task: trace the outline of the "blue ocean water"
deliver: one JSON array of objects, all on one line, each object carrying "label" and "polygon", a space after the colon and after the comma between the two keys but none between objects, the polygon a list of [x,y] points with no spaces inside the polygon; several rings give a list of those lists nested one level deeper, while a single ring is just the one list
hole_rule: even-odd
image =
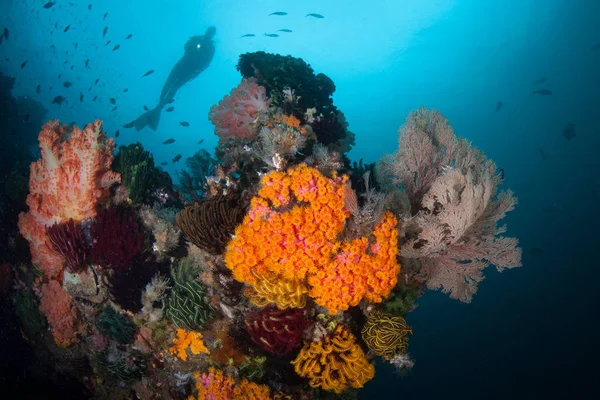
[{"label": "blue ocean water", "polygon": [[[45,10],[44,1],[2,0],[0,29],[8,28],[11,36],[0,45],[0,72],[15,77],[13,96],[38,100],[47,109],[46,118],[83,125],[96,119],[104,120],[104,128],[119,145],[141,142],[175,179],[183,164],[170,161],[178,154],[190,158],[200,147],[212,151],[218,142],[207,111],[241,80],[235,68],[240,53],[262,51],[300,57],[336,82],[335,104],[343,111],[357,140],[349,158],[371,163],[397,148],[397,131],[410,111],[424,105],[441,111],[458,133],[482,150],[504,170],[504,188],[511,188],[520,200],[516,210],[507,215],[508,235],[518,238],[523,249],[523,267],[498,273],[490,267],[472,303],[463,304],[439,292],[427,292],[406,320],[413,328],[409,351],[416,363],[409,376],[397,377],[389,367],[378,363],[376,376],[359,395],[363,399],[388,398],[419,399],[556,398],[599,391],[592,383],[599,353],[597,329],[600,325],[598,310],[600,195],[600,2],[592,0],[530,0],[482,1],[478,0],[268,1],[77,1],[60,1]],[[216,27],[216,54],[209,68],[177,93],[174,112],[162,114],[158,131],[126,129],[122,127],[156,104],[163,84],[189,36],[200,35],[211,25]],[[569,122],[575,126],[575,137],[569,139],[564,131]],[[51,103],[57,95],[68,99],[61,105]],[[551,90],[551,95],[533,94],[538,89]],[[304,17],[309,13],[321,13],[325,18]],[[268,16],[278,10],[289,13],[284,16]],[[174,144],[161,144],[172,137]],[[278,37],[264,36],[277,31]]]}]

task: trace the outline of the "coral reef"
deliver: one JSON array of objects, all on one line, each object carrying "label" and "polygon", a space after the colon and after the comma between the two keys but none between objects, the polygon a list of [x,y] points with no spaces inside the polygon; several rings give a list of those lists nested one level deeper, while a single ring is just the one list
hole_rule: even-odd
[{"label": "coral reef", "polygon": [[[98,121],[82,129],[53,122],[44,125],[39,137],[41,159],[32,164],[26,212],[20,215],[19,228],[25,239],[12,238],[8,246],[29,245],[33,260],[0,266],[0,301],[11,291],[24,333],[40,347],[54,340],[59,346],[48,346],[60,361],[57,366],[87,385],[95,398],[320,399],[356,398],[357,390],[374,376],[374,357],[380,357],[403,374],[415,365],[408,352],[408,339],[413,332],[404,319],[427,288],[439,289],[468,303],[489,263],[501,269],[521,264],[516,239],[501,237],[505,230],[497,224],[517,203],[511,192],[497,192],[502,181],[495,164],[457,135],[439,112],[422,109],[410,114],[399,135],[400,149],[376,164],[352,163],[346,154],[355,140],[341,111],[333,105],[334,82],[298,58],[257,52],[242,55],[238,65],[243,81],[209,111],[219,140],[214,159],[206,149],[187,160],[188,169],[180,174],[181,197],[193,202],[184,207],[167,174],[155,166],[153,158],[139,143],[121,147],[113,163],[114,142],[107,139]],[[25,193],[21,169],[14,169],[14,202]],[[5,208],[0,206],[0,220],[8,219]]]},{"label": "coral reef", "polygon": [[333,335],[325,338],[319,342],[306,344],[292,363],[297,374],[308,379],[311,386],[339,393],[349,388],[360,388],[374,376],[374,366],[367,361],[364,353],[348,329],[340,325],[336,329]]}]

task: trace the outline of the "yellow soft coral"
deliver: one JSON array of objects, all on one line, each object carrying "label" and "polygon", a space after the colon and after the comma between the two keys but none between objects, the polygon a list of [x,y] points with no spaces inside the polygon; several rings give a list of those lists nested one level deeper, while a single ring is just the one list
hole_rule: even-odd
[{"label": "yellow soft coral", "polygon": [[412,333],[412,328],[410,328],[402,317],[386,314],[379,311],[374,311],[369,316],[361,332],[363,339],[368,346],[375,354],[389,359],[399,353],[404,353],[408,346],[408,338]]},{"label": "yellow soft coral", "polygon": [[234,238],[229,242],[225,255],[225,263],[232,271],[235,279],[253,285],[253,301],[256,305],[274,303],[280,308],[295,307],[305,303],[307,293],[320,305],[326,307],[331,314],[357,304],[363,298],[376,302],[387,295],[396,282],[399,267],[396,260],[397,246],[396,218],[389,212],[374,230],[375,243],[371,245],[367,238],[360,238],[344,243],[337,240],[350,213],[345,208],[348,176],[328,178],[315,169],[301,164],[284,172],[274,171],[264,176],[257,196],[252,199],[250,209],[242,224],[236,229]]},{"label": "yellow soft coral", "polygon": [[183,329],[178,329],[176,338],[173,341],[173,346],[168,351],[184,361],[186,361],[188,357],[187,349],[189,347],[192,354],[197,355],[201,353],[209,354],[209,351],[204,344],[202,340],[202,336],[200,332],[187,331]]},{"label": "yellow soft coral", "polygon": [[224,375],[222,371],[216,369],[211,367],[208,372],[203,374],[195,373],[196,384],[195,384],[198,394],[196,398],[192,396],[188,397],[188,400],[192,400],[196,399],[201,400],[271,400],[270,390],[267,386],[258,384],[242,379],[240,383],[236,384],[235,380]]},{"label": "yellow soft coral", "polygon": [[319,387],[323,389],[340,393],[349,388],[361,388],[368,381],[374,377],[374,366],[365,358],[365,354],[355,340],[349,329],[340,325],[336,329],[333,335],[325,338],[319,342],[306,344],[293,362],[295,372],[300,376],[309,379],[309,384],[313,387]]}]

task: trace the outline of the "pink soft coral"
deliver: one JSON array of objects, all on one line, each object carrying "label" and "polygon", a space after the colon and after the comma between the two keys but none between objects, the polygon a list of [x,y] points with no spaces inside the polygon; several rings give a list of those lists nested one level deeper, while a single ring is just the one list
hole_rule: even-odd
[{"label": "pink soft coral", "polygon": [[254,79],[245,79],[217,104],[212,106],[209,113],[209,118],[215,126],[215,133],[223,139],[235,137],[247,139],[255,137],[257,132],[253,123],[257,120],[260,112],[266,110],[269,105],[269,99],[267,98],[265,88],[257,84]]}]

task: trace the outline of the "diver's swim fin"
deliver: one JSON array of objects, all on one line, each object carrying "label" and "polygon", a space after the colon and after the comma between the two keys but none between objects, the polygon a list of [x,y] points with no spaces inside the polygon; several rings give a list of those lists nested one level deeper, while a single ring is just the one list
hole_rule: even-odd
[{"label": "diver's swim fin", "polygon": [[134,123],[134,126],[137,131],[143,130],[142,129],[147,126],[156,132],[160,119],[161,107],[155,107],[155,108],[146,112],[136,119]]}]

